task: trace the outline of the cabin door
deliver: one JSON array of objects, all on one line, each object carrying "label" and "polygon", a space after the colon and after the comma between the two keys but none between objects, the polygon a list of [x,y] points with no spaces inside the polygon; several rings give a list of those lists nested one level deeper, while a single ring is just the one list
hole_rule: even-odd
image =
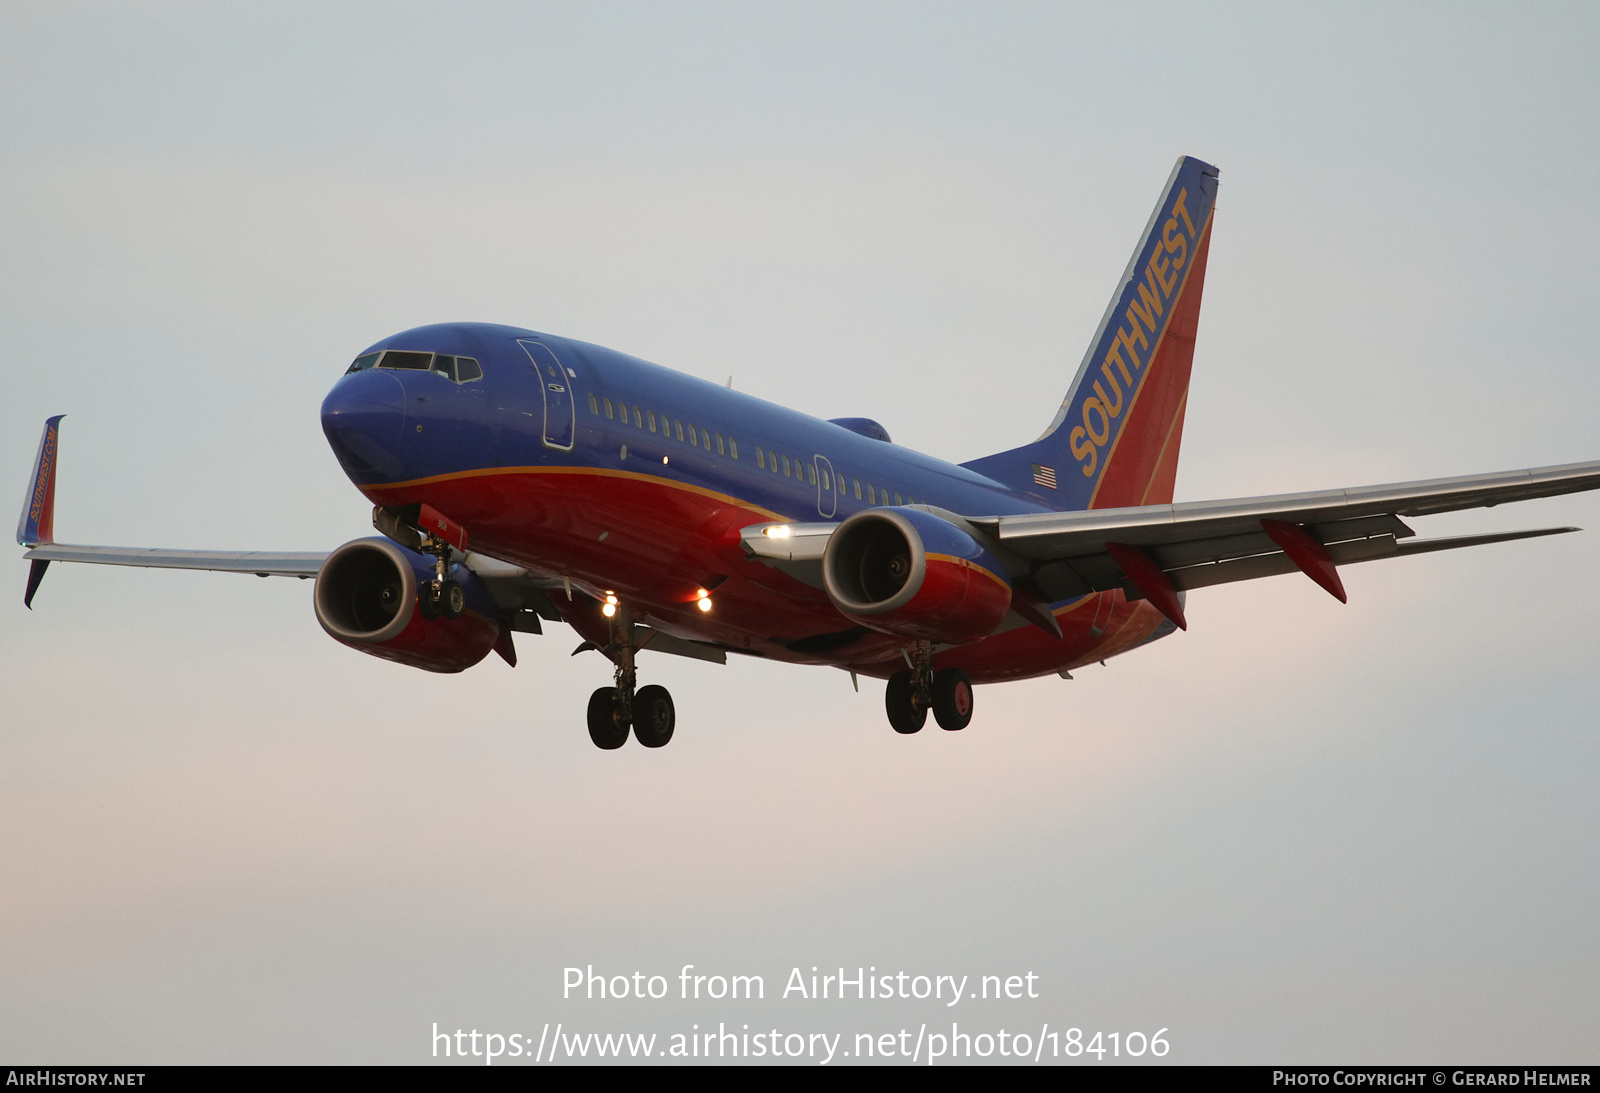
[{"label": "cabin door", "polygon": [[574,445],[575,423],[575,404],[572,391],[573,373],[563,365],[549,346],[539,341],[522,340],[518,342],[525,349],[540,380],[544,412],[543,443],[549,447],[570,452]]}]

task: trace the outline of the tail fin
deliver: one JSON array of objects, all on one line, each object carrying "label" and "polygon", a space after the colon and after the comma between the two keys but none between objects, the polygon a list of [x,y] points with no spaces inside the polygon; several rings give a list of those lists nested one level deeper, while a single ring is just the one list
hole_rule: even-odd
[{"label": "tail fin", "polygon": [[1219,172],[1197,158],[1179,158],[1070,389],[1048,430],[1034,443],[966,463],[968,468],[1067,510],[1168,503],[1172,499]]}]

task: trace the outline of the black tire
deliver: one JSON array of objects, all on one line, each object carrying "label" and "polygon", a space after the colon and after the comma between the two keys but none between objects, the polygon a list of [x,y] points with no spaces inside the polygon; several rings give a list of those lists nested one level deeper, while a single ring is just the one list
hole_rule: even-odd
[{"label": "black tire", "polygon": [[971,678],[961,669],[944,669],[935,674],[932,690],[932,707],[935,718],[940,726],[947,731],[957,731],[965,728],[971,721],[974,705]]},{"label": "black tire", "polygon": [[464,589],[460,583],[454,580],[445,580],[441,590],[439,600],[439,614],[446,619],[459,619],[466,608],[466,598]]},{"label": "black tire", "polygon": [[666,688],[656,685],[649,685],[638,690],[633,701],[633,733],[641,745],[651,748],[661,748],[671,740],[675,727],[675,710],[672,698]]},{"label": "black tire", "polygon": [[613,687],[602,687],[593,692],[588,704],[587,717],[589,734],[593,743],[602,750],[615,750],[625,744],[629,736],[628,725],[617,717],[618,709],[617,690]]},{"label": "black tire", "polygon": [[432,621],[439,617],[439,608],[434,589],[431,583],[419,584],[417,595],[417,610],[424,620]]},{"label": "black tire", "polygon": [[925,724],[927,710],[918,706],[914,701],[913,677],[910,671],[902,671],[891,676],[886,686],[885,697],[886,712],[891,725],[900,734],[911,734],[920,731]]}]

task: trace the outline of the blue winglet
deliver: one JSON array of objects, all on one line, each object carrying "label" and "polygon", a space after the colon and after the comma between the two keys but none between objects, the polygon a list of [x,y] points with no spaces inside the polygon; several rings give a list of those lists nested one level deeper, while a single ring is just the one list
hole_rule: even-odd
[{"label": "blue winglet", "polygon": [[56,467],[58,450],[59,424],[65,415],[56,415],[46,420],[35,462],[28,492],[20,516],[17,532],[18,544],[30,547],[43,543],[53,542],[53,520],[55,500]]}]

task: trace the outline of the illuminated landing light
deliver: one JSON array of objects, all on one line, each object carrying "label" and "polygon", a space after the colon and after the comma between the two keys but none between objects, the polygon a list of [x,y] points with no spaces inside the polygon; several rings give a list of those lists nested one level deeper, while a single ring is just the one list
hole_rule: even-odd
[{"label": "illuminated landing light", "polygon": [[701,611],[709,613],[712,609],[712,602],[708,595],[698,600],[698,606]]},{"label": "illuminated landing light", "polygon": [[616,596],[611,593],[607,593],[605,597],[605,602],[611,605],[615,605],[619,602]]},{"label": "illuminated landing light", "polygon": [[667,466],[669,457],[664,455],[662,458],[662,464]]},{"label": "illuminated landing light", "polygon": [[602,606],[602,612],[604,616],[609,618],[615,616],[618,607],[613,603],[607,603]]},{"label": "illuminated landing light", "polygon": [[769,537],[782,539],[791,537],[792,533],[792,529],[787,525],[778,525],[763,529],[763,534]]}]

